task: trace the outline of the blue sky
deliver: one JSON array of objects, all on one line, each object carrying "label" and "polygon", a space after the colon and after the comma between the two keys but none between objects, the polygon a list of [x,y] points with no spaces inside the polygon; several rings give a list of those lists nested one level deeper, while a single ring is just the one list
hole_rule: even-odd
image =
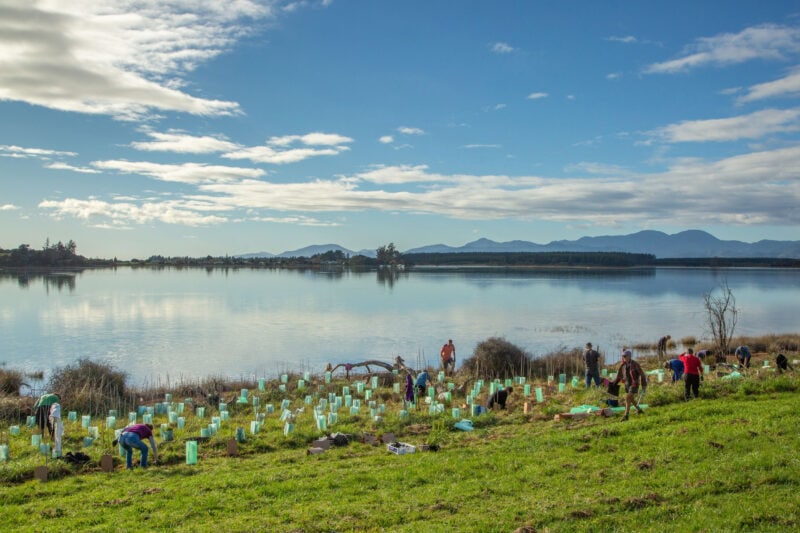
[{"label": "blue sky", "polygon": [[213,0],[0,0],[0,247],[74,239],[81,254],[93,257],[145,258],[153,254],[203,256],[265,251],[277,253],[313,244],[336,243],[356,251],[394,242],[400,250],[437,243],[459,246],[476,239],[547,241],[654,229],[669,232],[701,228],[725,240],[800,239],[800,5],[793,1],[588,1],[554,2],[319,0],[295,1]]}]

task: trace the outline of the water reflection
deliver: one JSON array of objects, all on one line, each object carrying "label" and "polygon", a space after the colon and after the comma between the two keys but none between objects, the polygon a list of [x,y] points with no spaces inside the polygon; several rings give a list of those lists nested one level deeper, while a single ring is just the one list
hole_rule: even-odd
[{"label": "water reflection", "polygon": [[0,272],[0,283],[12,283],[16,282],[21,289],[29,289],[33,282],[41,281],[47,293],[54,288],[59,291],[66,289],[72,293],[76,288],[76,279],[81,271],[57,272],[25,272]]}]

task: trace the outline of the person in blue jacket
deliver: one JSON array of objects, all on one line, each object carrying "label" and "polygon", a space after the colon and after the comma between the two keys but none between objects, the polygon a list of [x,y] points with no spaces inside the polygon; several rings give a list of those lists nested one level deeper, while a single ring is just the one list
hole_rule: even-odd
[{"label": "person in blue jacket", "polygon": [[735,355],[739,361],[740,365],[748,369],[750,365],[751,353],[749,347],[745,345],[741,345],[735,349]]},{"label": "person in blue jacket", "polygon": [[683,362],[679,359],[675,358],[676,359],[671,359],[665,363],[665,369],[668,369],[672,371],[672,382],[674,383],[681,380],[684,372],[684,366]]},{"label": "person in blue jacket", "polygon": [[432,384],[432,380],[428,374],[427,370],[423,370],[417,377],[415,384],[418,391],[418,395],[421,397],[425,396],[427,392],[427,387],[428,383]]}]

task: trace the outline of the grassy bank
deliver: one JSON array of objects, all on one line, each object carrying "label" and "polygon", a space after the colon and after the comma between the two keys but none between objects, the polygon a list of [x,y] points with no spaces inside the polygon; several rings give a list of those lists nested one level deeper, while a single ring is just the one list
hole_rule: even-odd
[{"label": "grassy bank", "polygon": [[[598,391],[567,387],[563,393],[543,382],[544,402],[524,397],[518,385],[509,411],[474,417],[474,432],[454,430],[450,404],[442,414],[430,414],[426,405],[401,418],[392,386],[376,388],[372,400],[387,407],[381,422],[375,424],[365,400],[358,415],[339,411],[340,420],[328,430],[353,434],[353,443],[315,455],[306,455],[311,441],[321,435],[311,416],[312,408],[330,393],[340,394],[343,383],[315,383],[301,392],[290,386],[291,408],[298,412],[294,432],[285,437],[278,413],[266,415],[258,435],[248,432],[256,410],[249,405],[229,404],[229,419],[211,439],[200,439],[198,465],[185,465],[185,440],[196,438],[218,412],[212,410],[199,419],[185,406],[186,427],[176,431],[174,442],[158,442],[162,463],[146,470],[126,471],[110,443],[113,431],[101,429],[101,438],[85,450],[93,460],[79,469],[50,459],[50,478],[45,484],[31,479],[33,468],[46,462],[30,445],[30,430],[23,427],[17,437],[3,431],[0,441],[10,443],[11,460],[0,464],[3,501],[0,520],[5,530],[26,531],[174,530],[179,531],[510,531],[526,525],[540,531],[788,531],[800,528],[800,470],[797,401],[800,379],[759,368],[740,379],[726,380],[714,375],[703,383],[701,400],[683,403],[679,386],[652,378],[646,414],[622,423],[618,417],[555,421],[553,415],[580,404],[599,404],[605,397]],[[442,450],[398,456],[359,440],[365,434],[379,435],[393,431],[399,439],[419,446],[435,436]],[[79,449],[85,432],[79,421],[68,423],[65,451]],[[226,445],[238,426],[248,428],[247,441],[239,445],[239,457],[226,456]],[[255,391],[249,397],[259,397],[260,408],[284,395],[276,390]],[[98,466],[101,453],[115,454],[115,470],[103,473]],[[445,430],[439,436],[431,429],[443,421]],[[155,415],[156,428],[168,416]],[[525,400],[533,407],[530,413],[523,413]]]}]

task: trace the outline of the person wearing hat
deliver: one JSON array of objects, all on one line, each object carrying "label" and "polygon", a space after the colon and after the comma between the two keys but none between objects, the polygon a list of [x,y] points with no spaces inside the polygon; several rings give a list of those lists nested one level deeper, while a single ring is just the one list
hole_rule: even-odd
[{"label": "person wearing hat", "polygon": [[592,380],[594,380],[595,386],[599,387],[601,383],[599,364],[600,355],[597,351],[593,349],[591,342],[587,342],[584,354],[584,359],[586,371],[585,378],[586,376],[586,384],[587,390],[591,385]]},{"label": "person wearing hat", "polygon": [[[632,359],[632,353],[630,349],[625,348],[622,352],[622,360],[616,378],[612,383],[617,384],[624,380],[626,386],[625,411],[622,421],[628,420],[630,409],[633,404],[638,413],[642,415],[643,411],[639,406],[639,401],[646,391],[647,385],[647,380],[644,372],[639,363]],[[640,391],[641,385],[641,396],[637,397]]]}]

